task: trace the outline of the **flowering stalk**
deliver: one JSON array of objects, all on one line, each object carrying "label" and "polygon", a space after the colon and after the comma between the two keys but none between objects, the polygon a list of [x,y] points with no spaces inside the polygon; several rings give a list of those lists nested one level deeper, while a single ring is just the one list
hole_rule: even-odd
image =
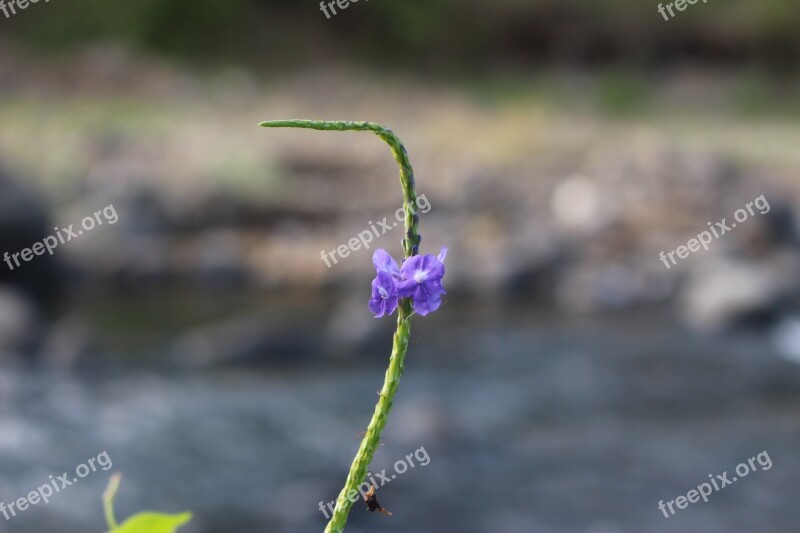
[{"label": "flowering stalk", "polygon": [[[341,533],[344,529],[349,512],[353,504],[350,497],[358,492],[359,487],[366,477],[368,468],[376,451],[399,385],[399,380],[403,372],[410,334],[410,320],[413,310],[411,298],[401,298],[398,304],[398,315],[397,326],[393,339],[393,348],[383,386],[370,423],[351,466],[345,485],[340,493],[331,519],[326,528],[324,533]],[[292,120],[262,122],[261,127],[288,127],[332,131],[369,131],[375,134],[388,144],[400,170],[400,180],[404,199],[405,223],[405,236],[403,240],[405,259],[418,255],[420,239],[419,230],[419,219],[414,208],[417,200],[413,171],[407,152],[399,138],[390,130],[377,124],[364,122]]]}]

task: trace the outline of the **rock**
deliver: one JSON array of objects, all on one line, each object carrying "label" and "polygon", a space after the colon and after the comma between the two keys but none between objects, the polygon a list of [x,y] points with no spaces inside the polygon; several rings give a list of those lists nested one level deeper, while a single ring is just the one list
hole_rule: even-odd
[{"label": "rock", "polygon": [[795,285],[800,268],[796,256],[786,256],[763,260],[758,262],[728,259],[713,260],[702,264],[690,272],[689,276],[680,296],[684,320],[691,326],[701,329],[719,329],[741,320],[763,317],[773,313],[780,307],[782,300],[790,295]]},{"label": "rock", "polygon": [[[10,256],[34,245],[53,233],[53,226],[50,222],[46,209],[33,193],[11,177],[8,172],[0,167],[0,254],[6,254]],[[0,264],[0,283],[17,288],[32,298],[33,302],[46,311],[52,311],[62,292],[63,280],[63,271],[57,258],[58,250],[52,255],[35,256],[30,262],[22,262],[18,267],[10,257],[11,267],[4,259]]]},{"label": "rock", "polygon": [[583,176],[574,176],[557,185],[551,199],[551,209],[558,225],[570,231],[583,234],[589,234],[597,231],[606,225],[610,215],[607,208],[608,202],[601,193],[595,182]]}]

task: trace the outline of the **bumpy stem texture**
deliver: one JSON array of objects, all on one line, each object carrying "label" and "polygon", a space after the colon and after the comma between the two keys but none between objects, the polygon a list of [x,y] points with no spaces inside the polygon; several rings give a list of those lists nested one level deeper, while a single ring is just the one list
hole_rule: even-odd
[{"label": "bumpy stem texture", "polygon": [[[381,434],[386,424],[404,367],[404,361],[407,351],[410,335],[410,318],[412,314],[412,305],[410,299],[403,299],[399,302],[397,326],[393,339],[393,348],[383,386],[370,423],[351,466],[345,485],[338,497],[332,518],[325,529],[325,533],[342,533],[350,510],[358,494],[358,488],[366,477],[369,466],[380,442]],[[405,236],[403,240],[404,253],[407,258],[418,254],[420,241],[418,217],[415,204],[417,199],[415,187],[413,170],[406,150],[399,138],[390,130],[377,124],[364,122],[292,120],[262,122],[262,127],[287,127],[334,131],[369,131],[375,134],[388,144],[400,169],[400,180],[404,199],[405,221]]]}]

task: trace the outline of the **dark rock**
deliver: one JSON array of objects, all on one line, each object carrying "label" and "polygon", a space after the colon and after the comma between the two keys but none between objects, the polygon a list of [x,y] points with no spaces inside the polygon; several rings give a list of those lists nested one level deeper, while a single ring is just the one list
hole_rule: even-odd
[{"label": "dark rock", "polygon": [[[0,168],[0,253],[12,255],[30,247],[54,232],[45,208],[33,192],[12,178],[4,169]],[[23,262],[18,266],[10,259],[13,270],[4,259],[0,266],[0,283],[16,287],[32,298],[35,303],[48,313],[53,311],[62,291],[63,283],[63,275],[57,258],[58,250],[52,255],[35,256],[30,262]]]}]

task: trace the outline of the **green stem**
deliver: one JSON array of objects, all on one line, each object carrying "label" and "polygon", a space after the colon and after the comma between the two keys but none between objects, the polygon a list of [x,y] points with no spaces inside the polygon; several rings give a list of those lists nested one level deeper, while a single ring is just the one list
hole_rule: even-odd
[{"label": "green stem", "polygon": [[399,138],[390,130],[378,124],[367,122],[335,121],[289,120],[260,122],[260,126],[270,128],[300,128],[330,131],[371,131],[389,145],[400,170],[400,180],[404,198],[405,220],[405,229],[406,233],[403,244],[406,259],[407,258],[418,254],[420,239],[418,228],[419,221],[415,206],[417,199],[413,170],[406,150]]},{"label": "green stem", "polygon": [[121,479],[121,474],[114,474],[110,479],[109,483],[103,495],[103,503],[105,518],[109,529],[113,531],[114,529],[118,528],[118,524],[115,518],[114,509],[114,501]]},{"label": "green stem", "polygon": [[[404,363],[410,336],[410,318],[412,314],[412,305],[410,299],[403,299],[399,302],[397,326],[393,339],[393,349],[379,398],[367,430],[352,464],[345,484],[338,497],[333,515],[324,533],[341,533],[344,529],[350,509],[358,495],[358,488],[365,478],[388,418],[404,367]],[[377,124],[365,122],[333,121],[286,120],[262,122],[261,127],[288,127],[332,131],[369,131],[375,134],[388,144],[400,170],[400,180],[404,199],[405,221],[405,236],[403,240],[404,253],[407,258],[418,254],[420,240],[419,229],[419,220],[415,207],[417,198],[412,167],[406,150],[399,138],[390,130]]]}]

